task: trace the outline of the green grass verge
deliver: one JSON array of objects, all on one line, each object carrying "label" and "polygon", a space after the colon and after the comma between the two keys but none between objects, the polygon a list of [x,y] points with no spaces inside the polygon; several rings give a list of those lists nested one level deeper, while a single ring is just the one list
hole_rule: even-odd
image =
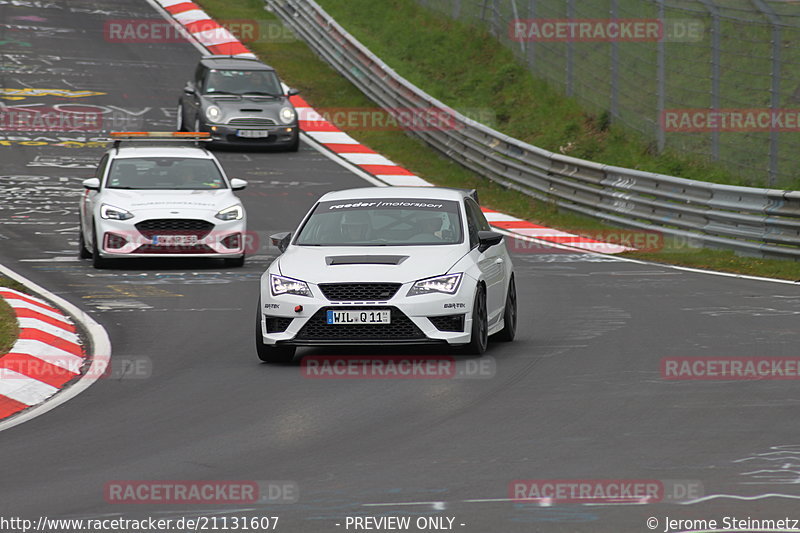
[{"label": "green grass verge", "polygon": [[[659,168],[641,166],[656,163],[645,146],[623,132],[603,125],[602,117],[593,117],[580,109],[574,101],[562,97],[545,84],[530,77],[505,48],[490,38],[475,34],[476,30],[443,20],[427,20],[410,0],[347,0],[325,0],[321,3],[352,33],[403,75],[455,108],[493,108],[499,121],[512,122],[521,128],[525,125],[513,116],[515,111],[532,104],[535,108],[527,114],[528,128],[537,131],[535,138],[510,133],[545,147],[562,139],[565,131],[586,140],[598,150],[569,154],[598,159],[605,153],[620,157],[613,163],[661,172],[687,174],[678,170],[695,169],[698,178],[710,166],[666,155]],[[337,125],[361,142],[436,185],[479,189],[482,205],[540,224],[578,232],[587,232],[610,227],[594,219],[559,210],[550,204],[535,200],[486,180],[448,159],[419,140],[402,132],[351,128],[344,124]],[[273,41],[245,43],[265,61],[274,66],[289,85],[300,89],[304,98],[317,109],[374,108],[375,104],[313,53],[302,41]],[[630,257],[745,274],[793,279],[800,279],[800,263],[739,257],[727,252],[669,245],[657,253],[634,253]],[[218,20],[257,20],[275,23],[276,17],[263,9],[263,0],[241,0],[235,4],[225,0],[199,0],[199,4]],[[521,80],[515,91],[507,90],[503,81]],[[713,168],[713,175],[724,176],[724,170]],[[561,131],[561,137],[551,130]]]},{"label": "green grass verge", "polygon": [[[15,315],[12,308],[0,297],[0,356],[5,355],[10,350],[17,338],[18,334],[18,327]],[[15,281],[0,276],[0,287],[6,287],[21,291],[24,291],[24,287]]]}]

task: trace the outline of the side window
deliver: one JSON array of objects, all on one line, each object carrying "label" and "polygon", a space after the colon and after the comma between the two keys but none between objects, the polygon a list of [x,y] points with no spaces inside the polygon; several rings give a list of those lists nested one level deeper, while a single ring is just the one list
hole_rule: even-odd
[{"label": "side window", "polygon": [[476,202],[470,198],[465,198],[465,204],[470,240],[470,248],[477,246],[479,242],[478,237],[478,231],[491,231],[491,227]]},{"label": "side window", "polygon": [[96,170],[95,177],[100,180],[102,186],[102,180],[106,170],[108,164],[109,158],[108,154],[105,154],[100,161]]},{"label": "side window", "polygon": [[464,203],[467,221],[467,226],[469,239],[470,249],[478,246],[479,242],[478,235],[479,227],[479,223],[475,216],[473,204],[467,198]]}]

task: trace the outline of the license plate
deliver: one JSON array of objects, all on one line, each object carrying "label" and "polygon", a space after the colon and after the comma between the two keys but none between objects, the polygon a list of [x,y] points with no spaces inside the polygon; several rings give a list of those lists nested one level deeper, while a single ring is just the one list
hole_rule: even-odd
[{"label": "license plate", "polygon": [[241,137],[248,138],[265,138],[269,136],[269,131],[263,130],[238,130],[237,135]]},{"label": "license plate", "polygon": [[343,311],[327,310],[327,324],[334,325],[359,324],[390,324],[390,310],[360,311]]},{"label": "license plate", "polygon": [[198,244],[198,239],[197,235],[157,235],[152,238],[153,245],[162,246],[171,246],[194,245]]}]

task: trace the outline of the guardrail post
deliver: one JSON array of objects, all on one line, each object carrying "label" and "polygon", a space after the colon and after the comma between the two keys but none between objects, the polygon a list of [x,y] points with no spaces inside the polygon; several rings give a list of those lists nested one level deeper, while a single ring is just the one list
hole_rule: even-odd
[{"label": "guardrail post", "polygon": [[[665,89],[666,85],[665,74],[665,39],[662,37],[657,44],[657,117],[655,122],[656,126],[657,149],[660,154],[664,149],[666,140],[664,128],[662,126],[662,119],[665,108]],[[664,0],[658,0],[658,17],[663,25],[665,18]]]},{"label": "guardrail post", "polygon": [[[720,61],[721,47],[720,43],[721,35],[720,20],[719,11],[716,5],[710,0],[701,0],[710,14],[712,23],[711,28],[711,94],[710,105],[712,110],[717,111],[720,106],[720,73],[721,59]],[[715,128],[711,132],[711,154],[713,160],[719,160],[720,152],[720,130]]]},{"label": "guardrail post", "polygon": [[[530,69],[533,70],[536,62],[535,55],[536,42],[533,40],[527,43],[527,61]],[[536,4],[537,0],[528,0],[528,18],[533,19],[536,17]]]},{"label": "guardrail post", "polygon": [[[753,4],[765,14],[772,26],[771,53],[771,85],[770,92],[771,98],[770,109],[773,116],[780,110],[780,95],[781,57],[780,51],[781,45],[781,19],[767,3],[761,0],[752,0]],[[773,188],[777,179],[778,171],[778,156],[780,132],[771,127],[770,134],[768,187]]]},{"label": "guardrail post", "polygon": [[[618,91],[619,69],[619,43],[616,39],[611,41],[611,66],[610,107],[609,111],[611,117],[618,118]],[[610,18],[615,21],[618,17],[618,4],[617,0],[610,0]]]},{"label": "guardrail post", "polygon": [[[571,38],[567,43],[566,79],[566,92],[567,96],[573,96],[573,84],[574,50],[574,42]],[[571,21],[575,18],[575,0],[567,0],[567,19]]]},{"label": "guardrail post", "polygon": [[452,17],[455,21],[460,19],[461,9],[461,0],[454,0],[453,4],[452,13]]}]

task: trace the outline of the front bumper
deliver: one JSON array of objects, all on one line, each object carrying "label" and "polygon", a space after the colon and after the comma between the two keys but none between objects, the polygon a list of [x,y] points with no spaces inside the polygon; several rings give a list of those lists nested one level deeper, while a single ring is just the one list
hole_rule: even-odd
[{"label": "front bumper", "polygon": [[[125,221],[98,219],[96,228],[100,242],[100,257],[107,258],[182,257],[231,258],[242,257],[254,244],[248,241],[253,237],[246,232],[246,220],[229,221],[198,219],[204,221],[211,228],[204,230],[158,230],[140,231],[136,226],[141,220],[135,218]],[[196,236],[196,241],[192,244],[179,244],[169,245],[159,244],[154,235]]]},{"label": "front bumper", "polygon": [[[213,143],[233,145],[252,146],[289,145],[296,141],[300,131],[297,124],[293,124],[277,126],[265,126],[261,127],[245,126],[240,127],[223,124],[209,124],[202,130],[207,131],[211,134]],[[238,134],[242,131],[248,131],[267,132],[269,136],[252,138],[245,137]]]},{"label": "front bumper", "polygon": [[[472,303],[474,298],[475,284],[466,279],[462,280],[459,290],[455,295],[437,294],[406,296],[413,283],[402,284],[392,298],[382,301],[333,301],[325,297],[318,285],[309,284],[313,297],[290,295],[273,296],[269,287],[268,273],[262,278],[260,320],[264,343],[270,345],[318,346],[331,345],[420,344],[438,344],[461,345],[470,341]],[[391,319],[390,324],[326,324],[327,310],[389,310]]]}]

